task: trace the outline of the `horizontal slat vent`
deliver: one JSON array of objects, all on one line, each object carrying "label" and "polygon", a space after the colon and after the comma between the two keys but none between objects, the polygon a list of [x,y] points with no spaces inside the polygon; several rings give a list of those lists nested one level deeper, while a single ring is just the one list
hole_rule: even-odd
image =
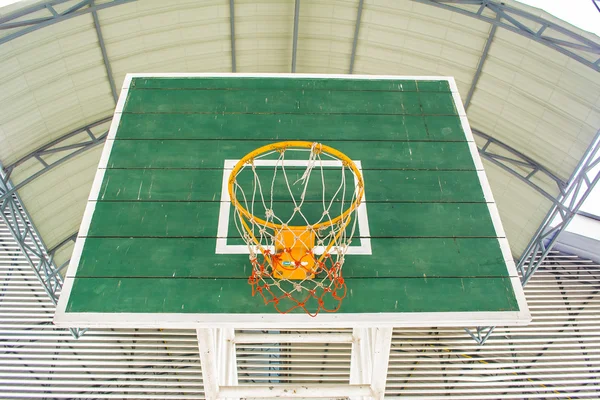
[{"label": "horizontal slat vent", "polygon": [[[600,266],[590,261],[553,252],[525,289],[533,319],[532,325],[515,328],[498,327],[484,346],[479,346],[461,329],[438,328],[398,329],[394,330],[386,392],[387,396],[401,396],[429,399],[444,397],[457,399],[600,398],[600,350]],[[0,226],[0,362],[0,398],[133,399],[198,399],[204,397],[196,334],[192,330],[98,329],[89,331],[80,339],[74,340],[67,331],[52,327],[53,307],[5,226]],[[300,343],[253,343],[247,340],[236,345],[239,384],[344,384],[349,381],[351,344],[322,342]],[[324,331],[268,331],[277,334],[349,333],[350,330],[336,329]],[[237,331],[246,334],[262,334],[257,331]]]}]

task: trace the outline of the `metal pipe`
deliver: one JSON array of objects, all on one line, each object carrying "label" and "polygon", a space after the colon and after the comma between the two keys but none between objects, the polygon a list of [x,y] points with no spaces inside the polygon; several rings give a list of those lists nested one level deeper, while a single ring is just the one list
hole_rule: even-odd
[{"label": "metal pipe", "polygon": [[299,14],[300,10],[300,0],[295,0],[294,20],[293,37],[292,59],[291,70],[292,74],[296,72],[297,47],[298,35]]},{"label": "metal pipe", "polygon": [[357,45],[362,16],[364,0],[359,0],[357,15],[354,34],[351,54],[350,59],[349,74],[353,74],[356,53],[357,49]]},{"label": "metal pipe", "polygon": [[[108,55],[103,37],[99,20],[96,9],[92,13],[94,25],[103,59],[104,64],[114,102],[116,104],[118,100],[118,96]],[[90,5],[95,6],[94,0]]]},{"label": "metal pipe", "polygon": [[232,72],[236,73],[236,58],[235,35],[235,21],[234,4],[234,0],[229,0],[230,16],[230,25],[231,47],[231,56]]}]

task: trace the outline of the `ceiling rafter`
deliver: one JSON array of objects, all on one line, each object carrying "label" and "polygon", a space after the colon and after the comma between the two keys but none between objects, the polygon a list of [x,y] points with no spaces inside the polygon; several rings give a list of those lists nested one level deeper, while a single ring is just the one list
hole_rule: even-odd
[{"label": "ceiling rafter", "polygon": [[[3,174],[1,178],[2,183],[7,184],[14,170],[28,161],[34,159],[41,164],[41,168],[35,172],[21,180],[16,184],[7,189],[0,191],[0,202],[14,193],[32,181],[61,164],[78,155],[96,146],[104,141],[108,133],[108,129],[103,130],[99,133],[93,133],[92,129],[96,128],[111,121],[113,116],[109,116],[69,132],[26,155],[1,169]],[[57,154],[61,157],[52,161],[47,161],[45,157],[51,155],[56,156]],[[69,144],[65,144],[68,140]]]},{"label": "ceiling rafter", "polygon": [[464,102],[464,106],[466,110],[467,110],[471,102],[472,97],[482,72],[483,65],[487,59],[490,47],[495,36],[497,28],[497,25],[492,25],[487,39],[475,72],[471,85]]},{"label": "ceiling rafter", "polygon": [[[97,12],[97,10],[93,10],[92,15],[97,36],[106,72],[109,82],[113,99],[116,105],[118,99],[118,95],[115,84],[111,66],[107,52]],[[91,7],[95,6],[95,2],[92,0],[90,4]]]},{"label": "ceiling rafter", "polygon": [[[524,286],[541,264],[552,248],[558,237],[566,228],[571,220],[579,211],[584,202],[600,179],[600,170],[595,170],[600,163],[600,128],[595,137],[570,178],[566,189],[559,197],[559,202],[563,207],[554,204],[523,254],[520,259],[517,267],[522,274],[522,279]],[[541,255],[537,260],[534,256],[541,251]]]},{"label": "ceiling rafter", "polygon": [[[481,20],[508,30],[549,47],[595,70],[600,72],[600,44],[568,29],[558,25],[544,18],[519,9],[511,7],[501,2],[492,0],[412,0],[420,3],[437,7]],[[593,60],[587,59],[573,50],[583,51],[592,56]],[[540,26],[537,30],[530,29],[523,21]],[[483,12],[486,8],[494,13],[494,17],[485,16]],[[461,6],[479,6],[477,10],[460,7]],[[568,39],[558,39],[551,34],[567,37]]]},{"label": "ceiling rafter", "polygon": [[230,22],[230,32],[231,54],[231,69],[233,73],[237,72],[236,59],[235,33],[235,19],[234,0],[229,0]]},{"label": "ceiling rafter", "polygon": [[358,5],[356,21],[354,34],[353,38],[351,55],[350,57],[349,74],[353,74],[356,54],[359,34],[361,22],[364,3],[364,0],[359,0]]},{"label": "ceiling rafter", "polygon": [[294,16],[293,35],[292,51],[291,70],[292,74],[296,72],[297,52],[298,32],[299,22],[300,4],[300,0],[295,0]]},{"label": "ceiling rafter", "polygon": [[[0,18],[0,30],[18,29],[4,37],[0,37],[0,45],[7,42],[50,25],[92,12],[131,2],[137,0],[112,0],[99,5],[90,5],[93,0],[84,0],[78,3],[64,11],[58,13],[54,8],[55,5],[67,2],[60,0],[58,1],[49,1],[24,8],[23,10],[19,10],[4,17]],[[37,13],[45,9],[50,15],[46,17],[26,18],[32,14]]]},{"label": "ceiling rafter", "polygon": [[[538,162],[499,140],[491,136],[476,129],[472,128],[472,133],[486,140],[482,147],[478,147],[480,155],[484,158],[512,174],[533,188],[540,194],[561,207],[559,203],[559,197],[566,191],[567,183],[555,174]],[[554,182],[558,191],[558,195],[553,195],[532,180],[538,174],[544,175]],[[512,156],[505,156],[506,151]]]},{"label": "ceiling rafter", "polygon": [[[24,258],[51,301],[55,306],[57,303],[64,281],[60,273],[54,262],[54,253],[46,252],[46,247],[20,200],[16,192],[3,198],[0,202],[0,221],[8,228],[8,232],[14,240],[21,254]],[[5,177],[3,172],[0,171],[0,194],[8,192],[11,187],[11,183],[9,179]],[[85,331],[77,328],[68,329],[75,338],[82,335]]]}]

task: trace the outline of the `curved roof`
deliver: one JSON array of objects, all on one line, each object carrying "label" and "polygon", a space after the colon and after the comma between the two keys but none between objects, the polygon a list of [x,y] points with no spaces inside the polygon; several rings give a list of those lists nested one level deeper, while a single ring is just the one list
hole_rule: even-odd
[{"label": "curved roof", "polygon": [[600,38],[577,29],[540,10],[511,1],[488,1],[302,0],[295,3],[287,0],[143,1],[113,0],[89,1],[59,0],[47,2],[25,1],[0,9],[0,158],[48,249],[67,243],[54,255],[58,265],[70,257],[69,239],[77,232],[100,154],[102,139],[108,128],[115,104],[115,96],[127,72],[254,72],[343,73],[401,75],[439,75],[454,76],[468,113],[515,258],[523,251],[595,137],[600,126]]}]

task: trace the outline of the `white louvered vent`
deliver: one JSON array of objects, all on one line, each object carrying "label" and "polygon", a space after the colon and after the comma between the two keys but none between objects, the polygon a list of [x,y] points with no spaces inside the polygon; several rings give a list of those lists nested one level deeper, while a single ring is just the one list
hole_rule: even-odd
[{"label": "white louvered vent", "polygon": [[[460,329],[398,329],[394,332],[386,392],[388,397],[403,396],[434,399],[444,396],[455,399],[600,398],[600,265],[576,257],[553,253],[527,286],[526,293],[533,316],[531,326],[515,328],[498,328],[484,346],[479,346]],[[0,226],[0,398],[171,399],[191,399],[204,398],[196,333],[190,330],[91,330],[80,339],[73,339],[67,331],[55,329],[51,324],[54,309],[5,226]],[[350,345],[345,343],[284,343],[280,344],[238,343],[237,348],[239,385],[314,384],[342,384],[348,382],[350,367]],[[237,334],[258,332],[238,331]]]},{"label": "white louvered vent", "polygon": [[[351,343],[244,343],[236,345],[236,354],[238,366],[238,380],[240,385],[253,384],[304,384],[308,382],[313,383],[336,384],[348,384],[350,373]],[[337,332],[342,332],[352,335],[352,330],[335,329],[337,330],[270,331],[242,331],[250,336],[263,333],[278,334],[313,334]],[[236,335],[243,332],[237,331]]]}]

